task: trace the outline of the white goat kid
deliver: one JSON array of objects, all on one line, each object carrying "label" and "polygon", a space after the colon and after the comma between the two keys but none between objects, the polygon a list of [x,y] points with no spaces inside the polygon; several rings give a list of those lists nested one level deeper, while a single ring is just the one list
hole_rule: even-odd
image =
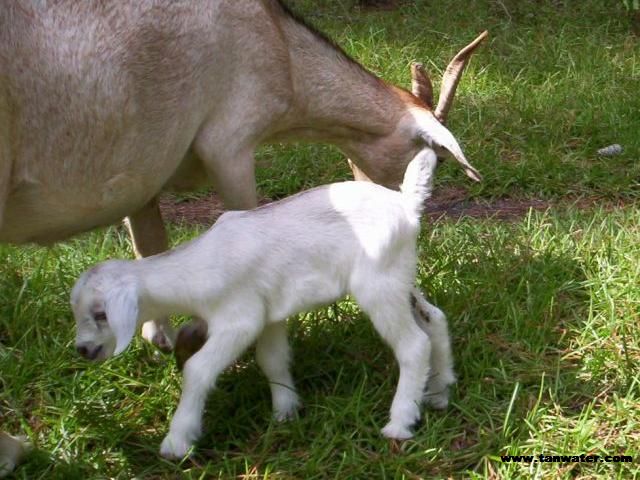
[{"label": "white goat kid", "polygon": [[389,438],[404,439],[412,436],[411,426],[420,418],[420,409],[426,384],[428,403],[441,408],[448,404],[447,386],[455,381],[445,314],[425,300],[413,286],[417,263],[416,244],[423,202],[430,194],[438,156],[427,146],[409,164],[399,193],[368,182],[344,182],[320,187],[251,211],[225,213],[207,233],[173,251],[139,260],[105,262],[84,273],[73,289],[71,301],[77,324],[76,348],[86,359],[99,360],[124,351],[139,326],[149,318],[179,313],[205,318],[210,333],[203,347],[185,362],[183,395],[160,450],[163,457],[182,458],[199,436],[206,396],[219,374],[256,341],[257,362],[270,381],[275,418],[283,420],[294,415],[299,403],[288,365],[290,355],[284,319],[294,314],[323,305],[351,294],[370,318],[376,329],[393,350],[399,364],[400,376],[388,423],[381,432]]}]

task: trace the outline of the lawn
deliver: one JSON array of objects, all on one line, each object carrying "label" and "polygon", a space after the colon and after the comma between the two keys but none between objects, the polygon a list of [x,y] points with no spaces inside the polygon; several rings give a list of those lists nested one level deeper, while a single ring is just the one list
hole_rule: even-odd
[{"label": "lawn", "polygon": [[[174,465],[156,454],[180,395],[181,377],[171,356],[160,354],[138,338],[125,354],[97,366],[81,360],[73,349],[74,328],[68,300],[71,287],[81,271],[103,259],[133,256],[123,228],[102,229],[48,248],[0,246],[0,424],[10,432],[25,432],[37,447],[15,474],[22,479],[159,478],[352,479],[403,478],[640,478],[640,331],[640,160],[640,46],[633,36],[621,1],[405,1],[395,11],[363,11],[353,7],[356,2],[296,0],[292,6],[374,72],[395,83],[408,87],[410,61],[421,60],[437,78],[453,53],[486,28],[491,40],[476,54],[460,86],[449,124],[471,160],[484,174],[485,182],[471,185],[454,165],[443,165],[438,174],[437,190],[463,187],[476,201],[543,199],[555,206],[506,221],[465,217],[424,222],[420,243],[419,286],[449,316],[458,379],[446,412],[427,411],[412,441],[393,443],[380,437],[397,380],[397,369],[391,354],[350,300],[290,320],[290,333],[294,354],[294,373],[305,408],[298,420],[282,424],[271,421],[269,388],[250,353],[222,376],[208,403],[204,434],[192,459]],[[328,146],[267,146],[259,152],[259,181],[262,195],[277,199],[311,186],[349,177],[342,154]],[[630,455],[632,463],[506,463],[501,455]],[[173,244],[196,236],[202,227],[175,224],[170,230]],[[614,143],[623,145],[623,154],[599,158],[596,149]]]}]

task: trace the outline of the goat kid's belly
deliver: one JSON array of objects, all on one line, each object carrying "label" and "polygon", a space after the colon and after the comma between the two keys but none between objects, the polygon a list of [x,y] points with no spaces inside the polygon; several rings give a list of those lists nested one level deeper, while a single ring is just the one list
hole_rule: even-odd
[{"label": "goat kid's belly", "polygon": [[347,279],[334,270],[329,271],[315,270],[301,276],[293,275],[276,283],[277,287],[272,289],[269,295],[267,318],[269,322],[279,322],[293,315],[327,305],[344,297],[348,294]]}]

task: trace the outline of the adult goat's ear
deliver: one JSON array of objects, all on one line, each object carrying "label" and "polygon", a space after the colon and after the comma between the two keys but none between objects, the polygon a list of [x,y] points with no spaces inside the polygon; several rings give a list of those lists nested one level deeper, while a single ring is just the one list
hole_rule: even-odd
[{"label": "adult goat's ear", "polygon": [[439,156],[450,155],[462,166],[467,176],[476,181],[481,181],[481,175],[467,160],[461,148],[455,138],[448,129],[438,121],[431,112],[426,112],[419,117],[419,123],[421,130],[421,136],[425,143],[436,152]]},{"label": "adult goat's ear", "polygon": [[116,339],[116,347],[113,355],[117,355],[124,351],[131,341],[137,329],[139,309],[138,306],[138,295],[136,286],[132,283],[127,283],[118,285],[111,289],[105,296],[105,311],[108,323]]},{"label": "adult goat's ear", "polygon": [[412,94],[420,99],[432,110],[434,109],[434,100],[432,83],[424,67],[421,63],[411,63],[412,89]]}]

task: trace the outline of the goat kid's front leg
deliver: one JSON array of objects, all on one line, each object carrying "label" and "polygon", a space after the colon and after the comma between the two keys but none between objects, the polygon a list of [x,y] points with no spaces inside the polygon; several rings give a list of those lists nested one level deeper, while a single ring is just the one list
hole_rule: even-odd
[{"label": "goat kid's front leg", "polygon": [[270,385],[274,418],[278,421],[284,421],[294,418],[300,406],[299,398],[295,388],[289,366],[290,360],[290,348],[287,338],[286,321],[267,325],[258,339],[256,345],[256,359],[257,363],[267,377]]},{"label": "goat kid's front leg", "polygon": [[179,459],[184,457],[201,434],[201,424],[207,395],[214,386],[218,375],[234,361],[255,341],[263,326],[260,322],[250,323],[217,326],[213,329],[214,333],[209,337],[203,347],[185,363],[183,371],[183,389],[180,401],[176,411],[171,421],[169,432],[161,444],[160,453],[163,457],[171,459]]},{"label": "goat kid's front leg", "polygon": [[[145,205],[142,209],[126,218],[125,222],[133,244],[135,254],[137,258],[148,257],[166,251],[168,247],[167,233],[160,213],[158,200],[156,196]],[[142,337],[154,345],[162,351],[167,352],[171,351],[175,345],[176,333],[168,318],[166,317],[145,322],[142,327]]]}]

